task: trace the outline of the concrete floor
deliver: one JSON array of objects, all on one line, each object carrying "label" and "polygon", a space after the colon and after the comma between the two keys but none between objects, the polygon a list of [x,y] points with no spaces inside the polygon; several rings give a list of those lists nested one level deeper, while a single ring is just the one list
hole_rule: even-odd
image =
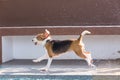
[{"label": "concrete floor", "polygon": [[39,63],[33,63],[32,60],[12,60],[8,62],[4,63],[1,65],[0,66],[0,75],[115,75],[120,76],[120,59],[116,60],[95,60],[94,63],[97,67],[98,68],[94,69],[88,67],[86,62],[82,60],[53,60],[52,64],[50,68],[49,72],[41,72],[40,69],[41,68],[45,66],[46,62],[47,61],[43,61]]}]

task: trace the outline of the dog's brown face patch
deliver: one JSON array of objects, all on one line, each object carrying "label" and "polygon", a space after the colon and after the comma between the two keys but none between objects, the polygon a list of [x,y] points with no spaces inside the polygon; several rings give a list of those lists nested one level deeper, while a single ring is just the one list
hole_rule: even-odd
[{"label": "dog's brown face patch", "polygon": [[40,41],[44,40],[45,39],[50,35],[45,31],[44,33],[41,33],[37,35],[36,39]]},{"label": "dog's brown face patch", "polygon": [[38,34],[35,38],[34,37],[32,41],[36,44],[35,45],[42,43],[42,41],[43,41],[49,37],[50,36],[50,32],[47,30],[44,31],[46,32]]},{"label": "dog's brown face patch", "polygon": [[36,37],[37,40],[40,41],[44,40],[46,38],[44,34],[42,33],[43,34],[38,34]]}]

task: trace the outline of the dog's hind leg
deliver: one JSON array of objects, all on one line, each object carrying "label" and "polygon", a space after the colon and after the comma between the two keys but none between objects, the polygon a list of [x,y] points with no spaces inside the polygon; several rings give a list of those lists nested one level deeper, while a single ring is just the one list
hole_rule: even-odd
[{"label": "dog's hind leg", "polygon": [[73,51],[77,54],[76,55],[84,59],[87,58],[86,55],[83,54],[82,50],[78,49],[77,49]]},{"label": "dog's hind leg", "polygon": [[91,58],[91,53],[89,52],[85,52],[83,53],[87,56],[86,57],[85,59],[90,67],[95,68],[96,67],[93,63],[92,56]]},{"label": "dog's hind leg", "polygon": [[85,52],[84,50],[80,50],[79,48],[79,50],[77,49],[73,51],[80,57],[87,61],[88,65],[91,67],[95,68],[95,64],[94,66],[91,56],[91,53],[89,52]]}]

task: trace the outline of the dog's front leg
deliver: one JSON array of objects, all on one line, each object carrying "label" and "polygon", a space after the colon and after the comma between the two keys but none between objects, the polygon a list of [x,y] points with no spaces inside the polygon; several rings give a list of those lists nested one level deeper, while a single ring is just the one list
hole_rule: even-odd
[{"label": "dog's front leg", "polygon": [[41,71],[48,71],[52,62],[52,58],[48,58],[48,60],[47,65],[43,68],[41,68]]},{"label": "dog's front leg", "polygon": [[39,62],[45,59],[48,59],[48,54],[47,53],[37,59],[33,60],[33,62]]}]

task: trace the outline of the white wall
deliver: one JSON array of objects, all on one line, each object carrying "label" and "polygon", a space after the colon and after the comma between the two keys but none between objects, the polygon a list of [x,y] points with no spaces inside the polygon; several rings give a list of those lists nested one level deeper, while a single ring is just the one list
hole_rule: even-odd
[{"label": "white wall", "polygon": [[13,59],[13,44],[12,37],[5,36],[3,37],[2,38],[2,62],[5,62]]},{"label": "white wall", "polygon": [[[94,35],[88,35],[90,36],[86,35],[88,36],[84,36],[84,42],[86,47],[86,51],[87,50],[91,52],[94,59],[115,59],[120,58],[120,53],[118,53],[120,50],[120,36],[118,35],[100,35],[102,36]],[[32,59],[37,58],[45,53],[43,47],[39,45],[39,46],[34,45],[31,40],[35,36],[15,36],[11,37],[7,37],[7,39],[5,36],[5,41],[3,40],[4,41],[3,44],[5,44],[3,48],[4,50],[3,49],[4,58],[4,60],[6,55],[7,58],[22,59]],[[56,59],[80,59],[80,58],[76,56],[73,52],[68,52],[70,53],[61,56]],[[63,35],[57,36],[59,35],[55,35],[54,34],[53,39],[63,39],[78,38],[79,35]],[[11,48],[7,51],[6,50],[6,48],[10,48],[9,47]],[[13,43],[12,41],[13,39]],[[4,52],[5,50],[6,52]]]},{"label": "white wall", "polygon": [[40,48],[42,48],[42,46],[35,46],[32,41],[32,38],[34,37],[30,36],[14,36],[13,39],[13,55],[14,59],[30,59],[37,58],[37,57],[42,55],[44,52],[44,50]]},{"label": "white wall", "polygon": [[119,54],[120,50],[120,35],[109,35],[99,36],[95,35],[97,36],[89,36],[88,39],[85,40],[86,46],[93,54],[93,58],[98,59],[115,59],[120,58],[120,52]]}]

